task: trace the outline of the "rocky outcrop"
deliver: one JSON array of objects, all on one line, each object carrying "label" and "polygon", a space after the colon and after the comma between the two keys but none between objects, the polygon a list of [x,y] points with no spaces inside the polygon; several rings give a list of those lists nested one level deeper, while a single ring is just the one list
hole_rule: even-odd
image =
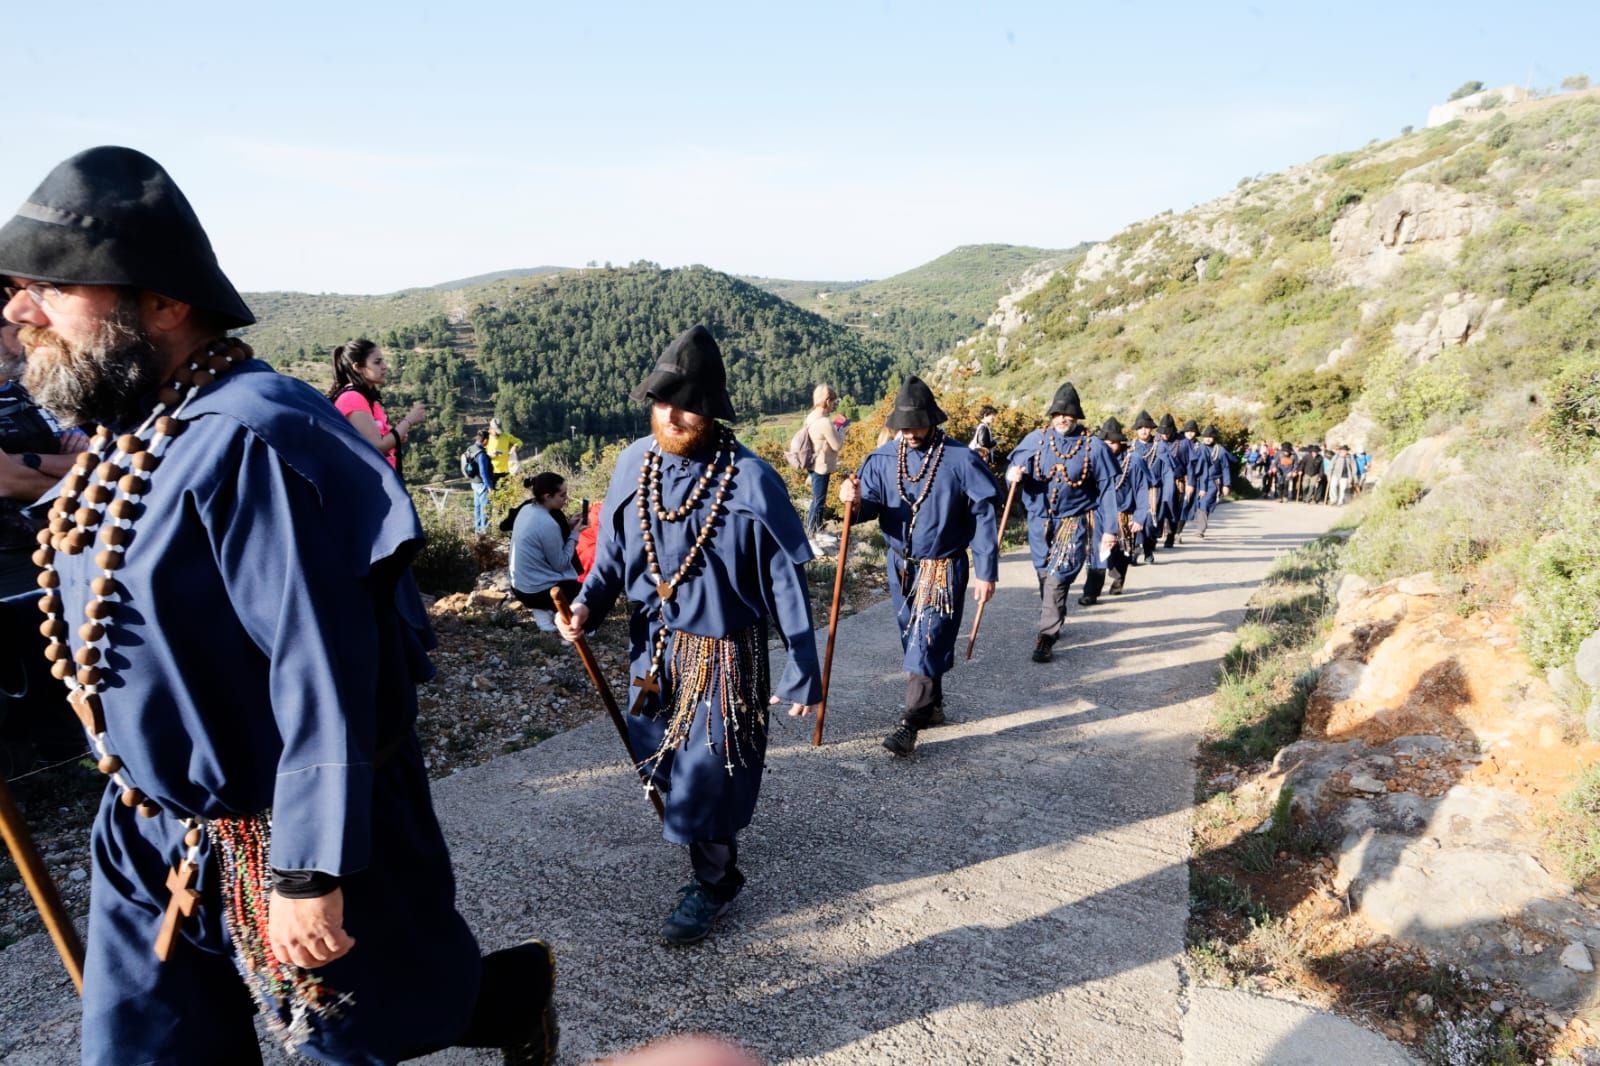
[{"label": "rocky outcrop", "polygon": [[1382,475],[1386,480],[1412,479],[1426,483],[1462,473],[1461,460],[1447,454],[1462,434],[1453,430],[1446,433],[1420,439],[1403,449],[1383,468]]},{"label": "rocky outcrop", "polygon": [[1532,99],[1534,94],[1528,89],[1517,85],[1508,85],[1500,88],[1481,91],[1431,107],[1427,116],[1426,127],[1430,128],[1443,125],[1455,119],[1483,115],[1502,107]]},{"label": "rocky outcrop", "polygon": [[1504,298],[1490,299],[1472,294],[1452,292],[1442,296],[1437,306],[1430,307],[1416,321],[1397,323],[1391,332],[1395,347],[1413,363],[1420,366],[1431,361],[1447,347],[1472,343],[1481,339],[1486,326],[1504,308]]},{"label": "rocky outcrop", "polygon": [[1454,260],[1466,238],[1487,228],[1500,211],[1493,202],[1484,197],[1425,182],[1407,182],[1377,201],[1355,204],[1334,224],[1330,236],[1335,268],[1349,283],[1364,287],[1376,287],[1399,270],[1408,256],[1424,255],[1448,262]]},{"label": "rocky outcrop", "polygon": [[1567,743],[1563,708],[1518,652],[1511,623],[1490,613],[1461,618],[1429,574],[1375,586],[1353,577],[1340,586],[1334,628],[1318,657],[1323,669],[1309,702],[1303,739],[1281,750],[1262,786],[1271,795],[1288,786],[1301,817],[1318,820],[1337,840],[1333,888],[1372,930],[1429,951],[1491,979],[1514,983],[1564,1013],[1600,1006],[1600,993],[1591,960],[1600,949],[1600,903],[1564,881],[1545,854],[1539,822],[1578,768],[1600,757],[1600,745]]},{"label": "rocky outcrop", "polygon": [[1323,439],[1334,446],[1347,445],[1355,454],[1368,451],[1371,442],[1378,429],[1377,423],[1361,410],[1352,410],[1345,419],[1331,428],[1323,435]]}]

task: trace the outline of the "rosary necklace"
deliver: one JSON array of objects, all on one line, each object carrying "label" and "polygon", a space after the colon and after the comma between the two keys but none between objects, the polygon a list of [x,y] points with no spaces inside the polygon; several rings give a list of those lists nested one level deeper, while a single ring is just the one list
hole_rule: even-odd
[{"label": "rosary necklace", "polygon": [[[936,430],[936,442],[931,453],[923,463],[917,475],[912,477],[908,472],[907,455],[909,450],[907,441],[902,437],[899,443],[897,458],[897,489],[902,502],[910,503],[911,517],[907,525],[905,535],[906,551],[910,553],[915,526],[919,513],[931,490],[947,439],[943,432]],[[926,478],[915,500],[911,499],[907,491],[907,484],[914,485]]]}]

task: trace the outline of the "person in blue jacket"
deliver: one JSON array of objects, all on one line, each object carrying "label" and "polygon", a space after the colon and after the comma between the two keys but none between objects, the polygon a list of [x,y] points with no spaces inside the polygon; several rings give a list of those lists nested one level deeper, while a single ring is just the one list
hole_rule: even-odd
[{"label": "person in blue jacket", "polygon": [[1078,572],[1089,562],[1090,552],[1108,553],[1115,544],[1118,525],[1116,493],[1116,465],[1106,443],[1088,433],[1077,389],[1068,381],[1057,390],[1047,411],[1048,425],[1027,435],[1011,454],[1006,478],[1019,486],[1026,511],[1030,554],[1039,582],[1041,609],[1032,657],[1035,662],[1050,662],[1066,616],[1069,589]]},{"label": "person in blue jacket", "polygon": [[1122,593],[1130,566],[1138,557],[1144,529],[1137,515],[1141,505],[1148,508],[1151,484],[1148,469],[1129,446],[1120,422],[1112,416],[1102,426],[1098,435],[1111,453],[1116,469],[1114,481],[1118,514],[1115,543],[1108,552],[1090,558],[1084,593],[1078,600],[1081,606],[1094,606],[1105,585],[1108,571],[1113,574],[1108,592],[1114,596]]},{"label": "person in blue jacket", "polygon": [[1220,442],[1217,427],[1212,423],[1202,433],[1196,450],[1200,460],[1196,467],[1196,522],[1200,537],[1205,538],[1211,515],[1231,490],[1231,468],[1236,459]]},{"label": "person in blue jacket", "polygon": [[888,580],[900,630],[907,681],[905,708],[896,727],[882,743],[894,756],[908,756],[914,751],[919,730],[944,723],[942,676],[953,668],[968,579],[967,550],[972,553],[974,600],[981,605],[991,599],[998,577],[997,486],[979,454],[938,428],[948,419],[922,379],[910,375],[899,391],[886,425],[896,435],[869,454],[856,477],[843,481],[839,497],[844,506],[855,506],[859,521],[877,521],[887,547]]},{"label": "person in blue jacket", "polygon": [[432,632],[408,568],[424,537],[403,484],[382,457],[311,386],[276,373],[227,332],[255,320],[221,270],[191,206],[161,165],[130,148],[98,147],[78,154],[55,168],[0,232],[6,320],[21,324],[30,393],[69,424],[99,425],[77,466],[36,506],[49,512],[37,555],[48,658],[109,782],[94,822],[82,1023],[84,1063],[258,1063],[257,1009],[289,1047],[324,1063],[390,1064],[451,1045],[501,1047],[511,1063],[554,1062],[553,959],[537,942],[483,956],[454,903],[454,880],[415,733],[416,684],[431,675]]},{"label": "person in blue jacket", "polygon": [[[737,834],[753,819],[765,764],[769,703],[783,703],[792,717],[811,712],[822,694],[804,566],[813,557],[804,528],[778,472],[738,441],[726,423],[735,418],[719,346],[708,328],[695,325],[669,344],[630,399],[650,405],[652,434],[634,442],[621,453],[601,509],[595,561],[559,632],[570,641],[596,626],[621,599],[628,610],[632,712],[627,718],[630,745],[648,787],[664,797],[663,838],[686,848],[693,875],[661,928],[669,944],[689,944],[703,939],[746,884],[738,862]],[[768,635],[773,626],[788,650],[787,663],[775,680],[768,669]]]},{"label": "person in blue jacket", "polygon": [[1159,426],[1160,444],[1172,471],[1173,481],[1170,493],[1164,492],[1161,502],[1160,534],[1163,548],[1170,549],[1174,548],[1182,520],[1184,507],[1190,489],[1188,443],[1187,439],[1181,436],[1174,417],[1168,412],[1163,415]]},{"label": "person in blue jacket", "polygon": [[1145,469],[1146,491],[1138,497],[1134,520],[1139,532],[1139,543],[1144,563],[1154,563],[1163,514],[1176,494],[1173,461],[1164,443],[1155,438],[1156,423],[1147,411],[1141,409],[1134,423],[1135,441],[1129,446],[1133,456]]}]

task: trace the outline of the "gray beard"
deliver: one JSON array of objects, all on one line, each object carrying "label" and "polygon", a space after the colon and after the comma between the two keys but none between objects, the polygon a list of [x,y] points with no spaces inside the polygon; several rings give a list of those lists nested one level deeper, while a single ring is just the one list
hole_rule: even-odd
[{"label": "gray beard", "polygon": [[94,336],[82,345],[70,345],[51,331],[28,328],[23,331],[23,344],[30,354],[21,380],[35,401],[66,424],[79,426],[95,424],[126,425],[142,416],[150,394],[160,385],[165,361],[139,326],[136,306],[124,302],[98,326]]}]

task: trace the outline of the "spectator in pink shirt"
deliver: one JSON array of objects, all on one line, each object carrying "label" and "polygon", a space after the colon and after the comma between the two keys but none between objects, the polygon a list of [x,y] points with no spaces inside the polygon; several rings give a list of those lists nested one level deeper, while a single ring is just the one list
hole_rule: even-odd
[{"label": "spectator in pink shirt", "polygon": [[361,435],[384,455],[391,466],[400,472],[400,456],[410,431],[427,418],[424,406],[419,402],[397,422],[391,424],[380,402],[381,388],[387,378],[388,368],[383,351],[372,341],[362,338],[340,345],[332,355],[334,383],[328,394],[335,406]]}]

